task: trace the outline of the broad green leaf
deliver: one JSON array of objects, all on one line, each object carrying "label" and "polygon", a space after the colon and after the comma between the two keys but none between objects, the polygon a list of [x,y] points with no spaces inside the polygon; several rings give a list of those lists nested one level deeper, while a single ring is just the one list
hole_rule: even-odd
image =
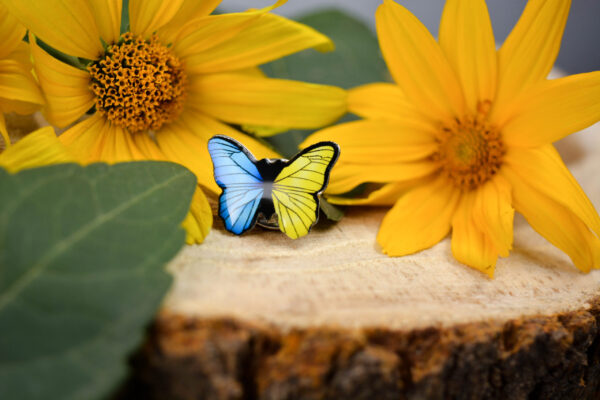
[{"label": "broad green leaf", "polygon": [[325,10],[299,18],[298,22],[308,25],[329,37],[335,44],[335,51],[326,53],[321,53],[313,49],[309,49],[266,64],[261,67],[268,76],[284,79],[292,79],[315,83],[338,86],[347,89],[367,83],[386,81],[390,79],[385,63],[381,55],[376,35],[363,23],[343,12],[336,10]]},{"label": "broad green leaf", "polygon": [[106,396],[126,373],[126,356],[140,341],[144,328],[155,312],[171,281],[163,266],[184,244],[185,234],[180,225],[186,214],[195,188],[195,176],[179,165],[161,162],[138,162],[112,165],[96,164],[85,167],[69,164],[26,170],[12,176],[0,168],[0,399],[97,399]]},{"label": "broad green leaf", "polygon": [[[272,62],[261,67],[268,76],[275,78],[299,80],[308,82],[338,86],[347,89],[368,83],[390,81],[390,77],[380,51],[376,36],[366,25],[354,18],[342,12],[334,10],[316,12],[297,20],[312,27],[331,38],[335,44],[335,51],[328,53],[320,53],[312,49],[306,50]],[[273,136],[266,139],[274,148],[286,157],[292,157],[297,151],[297,146],[314,130],[292,130],[285,133]],[[353,120],[354,116],[348,115],[339,122]]]}]

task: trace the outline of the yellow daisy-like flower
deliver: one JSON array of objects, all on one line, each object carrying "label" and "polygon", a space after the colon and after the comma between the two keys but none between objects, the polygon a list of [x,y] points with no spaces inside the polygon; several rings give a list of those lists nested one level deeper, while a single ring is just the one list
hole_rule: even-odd
[{"label": "yellow daisy-like flower", "polygon": [[20,114],[30,114],[39,109],[44,102],[43,97],[35,79],[32,74],[32,67],[29,56],[28,46],[22,40],[26,32],[25,27],[20,24],[16,18],[9,14],[7,9],[0,5],[0,140],[2,147],[11,145],[3,113],[14,112]]},{"label": "yellow daisy-like flower", "polygon": [[[96,161],[112,162],[145,159],[169,160],[183,164],[195,173],[200,184],[217,192],[207,148],[207,140],[215,134],[224,134],[240,140],[258,157],[276,157],[276,153],[224,123],[283,128],[315,128],[332,122],[346,111],[346,93],[339,88],[264,77],[256,66],[308,48],[326,51],[334,47],[328,38],[308,27],[269,13],[271,8],[221,15],[209,15],[221,0],[129,0],[129,30],[121,33],[122,0],[0,0],[38,38],[65,54],[87,60],[85,68],[77,68],[57,60],[30,39],[35,68],[47,101],[44,113],[49,122],[58,127],[65,127],[77,122],[60,136],[61,141],[85,163]],[[202,240],[208,229],[205,220],[212,219],[206,198],[198,190],[192,206],[192,216],[187,219],[188,242]],[[93,116],[80,120],[93,107]]]},{"label": "yellow daisy-like flower", "polygon": [[565,165],[551,143],[600,120],[600,71],[553,80],[546,80],[557,56],[570,5],[568,0],[530,0],[519,21],[501,48],[497,52],[487,7],[483,0],[448,0],[443,11],[438,43],[412,13],[390,0],[385,0],[376,13],[377,31],[381,48],[395,84],[375,83],[356,88],[349,93],[349,110],[366,119],[325,129],[312,136],[306,144],[325,139],[337,141],[342,150],[338,164],[332,172],[329,194],[342,194],[363,183],[379,183],[383,185],[363,199],[330,198],[339,204],[396,204],[383,220],[377,239],[384,252],[392,256],[401,256],[428,248],[441,240],[452,230],[452,250],[455,258],[492,276],[498,256],[507,256],[512,247],[514,209],[522,213],[534,229],[569,255],[576,266],[583,271],[600,267],[600,217]]}]

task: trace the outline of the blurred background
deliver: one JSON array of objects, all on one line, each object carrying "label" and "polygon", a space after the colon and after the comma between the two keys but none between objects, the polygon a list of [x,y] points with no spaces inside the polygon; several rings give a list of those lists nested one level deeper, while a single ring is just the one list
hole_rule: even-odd
[{"label": "blurred background", "polygon": [[[600,0],[575,0],[572,5],[564,36],[561,49],[556,66],[571,74],[596,70],[600,70]],[[375,28],[374,12],[382,2],[381,0],[288,0],[288,2],[274,11],[278,14],[293,18],[300,17],[318,10],[329,8],[334,8],[342,10],[363,22],[374,32]],[[491,15],[496,41],[502,43],[516,22],[527,2],[526,0],[488,0],[487,4]],[[396,0],[415,14],[429,29],[436,37],[440,18],[445,0]],[[226,12],[241,11],[251,8],[259,8],[273,4],[275,0],[223,0],[219,9]]]}]

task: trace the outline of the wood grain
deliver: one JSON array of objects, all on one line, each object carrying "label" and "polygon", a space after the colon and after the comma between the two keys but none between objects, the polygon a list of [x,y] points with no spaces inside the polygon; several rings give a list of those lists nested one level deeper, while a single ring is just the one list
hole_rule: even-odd
[{"label": "wood grain", "polygon": [[[489,279],[479,272],[455,261],[451,253],[449,237],[430,249],[410,256],[395,258],[384,256],[375,241],[377,230],[386,209],[355,208],[338,224],[321,224],[305,238],[293,241],[279,232],[256,229],[239,238],[223,230],[219,220],[203,245],[187,247],[170,266],[175,278],[175,284],[165,303],[165,308],[173,313],[206,318],[223,317],[237,318],[272,325],[282,329],[322,326],[356,328],[384,326],[391,329],[421,328],[433,325],[449,326],[454,324],[490,320],[506,320],[527,315],[548,315],[587,307],[588,300],[600,293],[600,271],[583,274],[574,267],[568,257],[531,229],[524,219],[518,215],[515,222],[515,246],[509,257],[498,261],[495,279]],[[600,201],[600,180],[595,177],[597,160],[590,158],[572,168],[597,208]]]}]

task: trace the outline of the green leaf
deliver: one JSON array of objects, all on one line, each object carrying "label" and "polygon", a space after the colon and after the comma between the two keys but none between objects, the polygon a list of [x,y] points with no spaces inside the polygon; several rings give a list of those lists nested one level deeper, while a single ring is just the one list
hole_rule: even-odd
[{"label": "green leaf", "polygon": [[343,218],[344,214],[344,209],[338,206],[336,206],[330,203],[325,199],[321,197],[320,202],[320,208],[329,220],[333,221],[338,222]]},{"label": "green leaf", "polygon": [[27,170],[12,175],[0,169],[0,399],[96,399],[106,396],[126,374],[126,356],[141,340],[144,328],[155,312],[171,281],[164,268],[165,263],[175,255],[184,243],[185,234],[180,225],[186,214],[195,188],[195,176],[177,164],[161,162],[137,162],[113,165],[95,164],[85,167],[69,164]]},{"label": "green leaf", "polygon": [[386,81],[390,80],[386,65],[381,55],[377,39],[375,35],[365,24],[343,12],[336,10],[325,10],[299,18],[298,22],[308,25],[329,37],[336,45],[335,51],[327,53],[321,53],[313,49],[309,49],[269,63],[261,67],[268,76],[278,78],[300,80],[308,82],[338,86],[347,89],[367,83]]},{"label": "green leaf", "polygon": [[[347,89],[369,83],[390,81],[390,77],[380,51],[376,36],[366,25],[354,18],[342,12],[335,10],[325,10],[303,17],[297,20],[314,28],[332,39],[336,47],[335,51],[328,53],[320,53],[313,49],[309,49],[272,62],[261,67],[268,76],[275,78],[299,80],[308,82],[338,86]],[[273,136],[265,139],[280,153],[287,157],[292,157],[297,151],[298,145],[315,130],[292,130],[285,133]],[[338,122],[344,122],[356,119],[354,116],[348,115]]]}]

